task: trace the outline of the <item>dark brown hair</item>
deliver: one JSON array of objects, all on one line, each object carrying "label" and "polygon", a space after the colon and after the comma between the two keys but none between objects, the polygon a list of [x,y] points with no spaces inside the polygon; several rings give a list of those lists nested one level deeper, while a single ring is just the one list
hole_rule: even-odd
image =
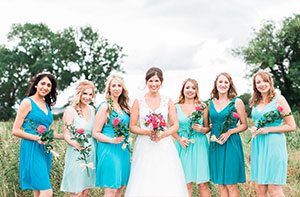
[{"label": "dark brown hair", "polygon": [[163,81],[163,73],[161,69],[157,67],[152,67],[151,68],[150,67],[146,73],[146,74],[145,78],[146,82],[152,77],[156,75],[160,80],[162,83]]}]

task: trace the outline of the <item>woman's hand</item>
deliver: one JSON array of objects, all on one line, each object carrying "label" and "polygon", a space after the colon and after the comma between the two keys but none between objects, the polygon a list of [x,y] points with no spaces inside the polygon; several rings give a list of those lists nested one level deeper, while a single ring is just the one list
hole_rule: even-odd
[{"label": "woman's hand", "polygon": [[231,133],[229,129],[226,133],[224,133],[221,135],[220,136],[217,140],[218,143],[220,144],[224,144],[228,139],[231,135]]},{"label": "woman's hand", "polygon": [[203,134],[206,134],[204,133],[203,132],[203,128],[200,124],[194,123],[192,126],[193,130],[194,130]]},{"label": "woman's hand", "polygon": [[178,141],[182,147],[182,148],[186,149],[189,145],[190,142],[188,142],[190,141],[183,138],[180,138]]},{"label": "woman's hand", "polygon": [[84,147],[83,147],[76,141],[72,140],[71,145],[78,150],[82,150],[86,148]]},{"label": "woman's hand", "polygon": [[123,142],[124,142],[125,138],[124,136],[121,136],[117,137],[111,138],[111,142],[109,143],[115,144],[119,144]]},{"label": "woman's hand", "polygon": [[264,135],[269,133],[270,131],[268,127],[264,127],[266,128],[261,128],[254,131],[254,136],[252,137],[256,137],[258,135]]},{"label": "woman's hand", "polygon": [[35,141],[40,144],[43,145],[47,145],[47,142],[46,141],[42,141],[41,138],[41,136],[37,136],[36,140]]}]

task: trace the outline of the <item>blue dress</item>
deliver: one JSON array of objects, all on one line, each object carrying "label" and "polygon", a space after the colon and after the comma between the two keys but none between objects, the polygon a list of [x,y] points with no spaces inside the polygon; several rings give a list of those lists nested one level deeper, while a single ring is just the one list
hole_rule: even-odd
[{"label": "blue dress", "polygon": [[[21,189],[44,190],[51,189],[52,187],[50,181],[50,173],[51,167],[52,153],[48,153],[44,152],[46,147],[33,140],[21,139],[19,168],[20,184]],[[48,105],[47,104],[48,114],[41,110],[35,102],[31,98],[27,97],[24,99],[29,99],[31,102],[31,110],[26,117],[26,120],[33,121],[35,125],[44,125],[46,128],[48,130],[53,120],[53,117]],[[36,130],[33,129],[31,123],[25,120],[24,122],[22,126],[25,132],[36,135]]]},{"label": "blue dress", "polygon": [[[263,135],[258,135],[252,139],[251,152],[251,163],[250,180],[258,183],[259,184],[270,184],[279,185],[286,184],[287,172],[287,162],[288,160],[285,133],[270,133]],[[266,106],[263,110],[259,112],[256,106],[253,107],[252,111],[252,115],[256,128],[257,126],[258,120],[262,119],[264,114],[268,112],[276,110],[276,106],[279,96],[278,96]],[[264,127],[272,127],[281,126],[283,119],[280,120],[276,120],[274,123],[268,124]]]},{"label": "blue dress", "polygon": [[[210,176],[213,183],[223,185],[228,185],[232,184],[243,183],[246,181],[245,170],[245,166],[243,150],[241,139],[239,134],[237,133],[230,136],[224,144],[222,145],[216,142],[210,142],[209,157]],[[217,139],[220,134],[220,129],[219,127],[223,128],[223,122],[228,114],[231,108],[235,108],[235,104],[232,105],[228,104],[222,111],[218,112],[215,108],[211,98],[210,103],[210,107],[209,114],[212,124],[211,135],[216,135]],[[237,119],[235,124],[231,125],[228,129],[236,128]],[[235,98],[231,102],[235,103]]]},{"label": "blue dress", "polygon": [[[189,143],[188,149],[184,149],[176,139],[175,143],[182,165],[184,171],[185,179],[186,183],[194,182],[198,184],[208,182],[210,177],[209,176],[208,150],[209,148],[208,141],[206,135],[196,131],[193,131],[197,133],[190,138],[195,140],[195,143]],[[179,104],[176,104],[177,114],[179,122],[179,128],[178,133],[180,137],[188,138],[185,131],[189,131],[189,118],[183,113]],[[201,126],[203,121],[201,118]]]},{"label": "blue dress", "polygon": [[[81,169],[80,164],[85,163],[83,160],[76,161],[80,156],[80,154],[77,150],[76,152],[74,147],[68,144],[65,160],[65,165],[63,177],[61,185],[61,191],[76,193],[79,193],[86,189],[95,188],[96,170],[94,169],[88,168],[89,176],[88,176],[86,167]],[[75,109],[72,107],[74,115],[73,127],[74,125],[78,129],[82,128],[85,130],[85,134],[89,134],[92,135],[92,130],[94,122],[94,114],[91,108],[91,116],[89,122],[79,116]],[[96,141],[92,136],[89,140],[89,144],[85,145],[91,145],[91,149],[89,157],[87,159],[87,163],[92,163],[96,166]]]},{"label": "blue dress", "polygon": [[[105,188],[111,188],[115,189],[119,188],[123,185],[127,185],[129,179],[130,171],[130,152],[126,147],[123,151],[122,147],[124,143],[117,144],[105,143],[99,141],[97,148],[97,155],[96,178],[96,186],[99,187],[101,186]],[[114,117],[110,114],[110,119],[108,124],[104,124],[102,130],[102,134],[103,134],[109,137],[115,137],[114,131],[112,127],[112,120]],[[123,115],[115,111],[111,112],[119,118],[122,124],[127,123],[129,126],[129,117],[123,109]],[[107,102],[101,103],[97,109],[98,110],[102,103],[107,104]]]}]

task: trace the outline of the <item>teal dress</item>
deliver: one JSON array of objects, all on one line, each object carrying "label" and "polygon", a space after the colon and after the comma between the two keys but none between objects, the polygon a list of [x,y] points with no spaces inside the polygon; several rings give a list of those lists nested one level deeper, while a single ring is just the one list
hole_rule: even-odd
[{"label": "teal dress", "polygon": [[[105,188],[110,188],[115,189],[119,188],[123,185],[127,185],[129,179],[130,171],[130,153],[128,149],[130,148],[128,144],[128,148],[122,149],[124,142],[119,144],[104,143],[99,141],[97,148],[97,155],[96,178],[96,186],[99,187],[101,186]],[[129,117],[123,109],[123,115],[115,111],[111,112],[115,116],[110,115],[110,119],[108,124],[104,124],[101,133],[109,137],[115,137],[114,131],[112,127],[111,128],[113,117],[118,117],[122,124],[127,123],[127,127],[129,124]],[[97,111],[102,104],[107,104],[107,102],[102,102],[97,109]]]},{"label": "teal dress", "polygon": [[[81,169],[80,164],[86,163],[82,160],[76,160],[81,156],[79,152],[74,150],[76,149],[73,146],[69,145],[68,146],[65,158],[65,165],[61,187],[61,191],[75,193],[79,193],[86,189],[95,188],[96,170],[94,169],[88,168],[89,176],[88,176],[86,167],[82,168]],[[95,116],[93,112],[92,108],[90,105],[91,115],[90,119],[88,122],[79,115],[73,107],[72,108],[74,115],[73,125],[78,129],[82,128],[85,130],[85,134],[89,134],[92,135],[92,130],[94,122],[94,118]],[[87,163],[92,163],[96,166],[96,143],[95,139],[91,136],[87,145],[91,144],[91,149],[90,154],[87,160]]]},{"label": "teal dress", "polygon": [[[186,183],[194,182],[198,184],[208,182],[210,177],[209,176],[208,150],[209,148],[208,141],[206,135],[196,131],[193,132],[197,133],[190,138],[196,141],[193,143],[189,143],[188,149],[184,149],[176,139],[175,145],[179,155],[184,172],[185,178]],[[176,104],[177,114],[179,122],[178,136],[188,138],[186,133],[189,129],[189,118],[183,113],[179,104]],[[203,119],[200,119],[201,124],[202,126]]]},{"label": "teal dress", "polygon": [[[270,133],[263,135],[258,135],[252,140],[251,149],[251,161],[250,180],[258,183],[259,184],[266,184],[281,185],[286,184],[287,172],[287,162],[288,160],[285,133]],[[255,105],[252,110],[252,115],[254,122],[255,126],[257,127],[258,120],[263,119],[263,115],[268,112],[276,110],[276,106],[279,95],[272,101],[263,109],[260,113]],[[264,127],[272,127],[281,126],[283,119],[274,121],[276,122],[268,124]]]},{"label": "teal dress", "polygon": [[[245,166],[243,150],[241,139],[239,133],[230,136],[224,144],[222,145],[216,142],[210,142],[209,157],[210,177],[212,182],[216,184],[225,185],[235,184],[239,183],[243,183],[246,181],[245,170]],[[217,139],[220,134],[220,129],[219,127],[223,128],[223,122],[228,114],[231,108],[235,108],[235,98],[230,102],[234,105],[229,104],[220,112],[216,111],[211,98],[210,105],[209,116],[212,122],[211,135],[216,135]],[[229,129],[236,128],[237,119],[236,123],[230,126]]]},{"label": "teal dress", "polygon": [[[51,167],[52,153],[42,152],[45,151],[45,146],[38,143],[38,142],[31,140],[23,139],[21,140],[20,153],[19,171],[20,185],[21,189],[44,190],[51,189],[52,187],[50,181],[50,173]],[[25,132],[30,134],[39,135],[35,133],[38,130],[31,128],[35,126],[44,125],[46,128],[48,130],[53,120],[53,117],[49,107],[46,103],[48,111],[47,115],[43,110],[41,110],[38,106],[31,98],[27,97],[24,99],[29,99],[31,102],[31,110],[26,117],[26,118],[22,126]],[[31,124],[32,120],[34,125]],[[27,120],[31,121],[30,122],[26,121]]]}]

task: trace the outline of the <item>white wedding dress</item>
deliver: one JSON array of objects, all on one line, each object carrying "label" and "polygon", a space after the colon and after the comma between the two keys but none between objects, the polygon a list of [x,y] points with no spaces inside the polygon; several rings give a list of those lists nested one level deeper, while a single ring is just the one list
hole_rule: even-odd
[{"label": "white wedding dress", "polygon": [[[132,162],[131,171],[129,181],[126,189],[125,196],[131,197],[140,196],[166,196],[171,197],[188,196],[187,188],[183,171],[179,157],[171,136],[162,139],[158,142],[152,141],[149,136],[142,135],[138,135],[134,148]],[[150,112],[161,113],[166,121],[168,117],[168,104],[169,98],[161,95],[161,100],[159,108],[153,111],[148,107],[145,101],[145,97],[138,99],[139,105],[139,113],[140,127],[143,129],[149,129],[144,124],[146,115],[150,115]]]}]

